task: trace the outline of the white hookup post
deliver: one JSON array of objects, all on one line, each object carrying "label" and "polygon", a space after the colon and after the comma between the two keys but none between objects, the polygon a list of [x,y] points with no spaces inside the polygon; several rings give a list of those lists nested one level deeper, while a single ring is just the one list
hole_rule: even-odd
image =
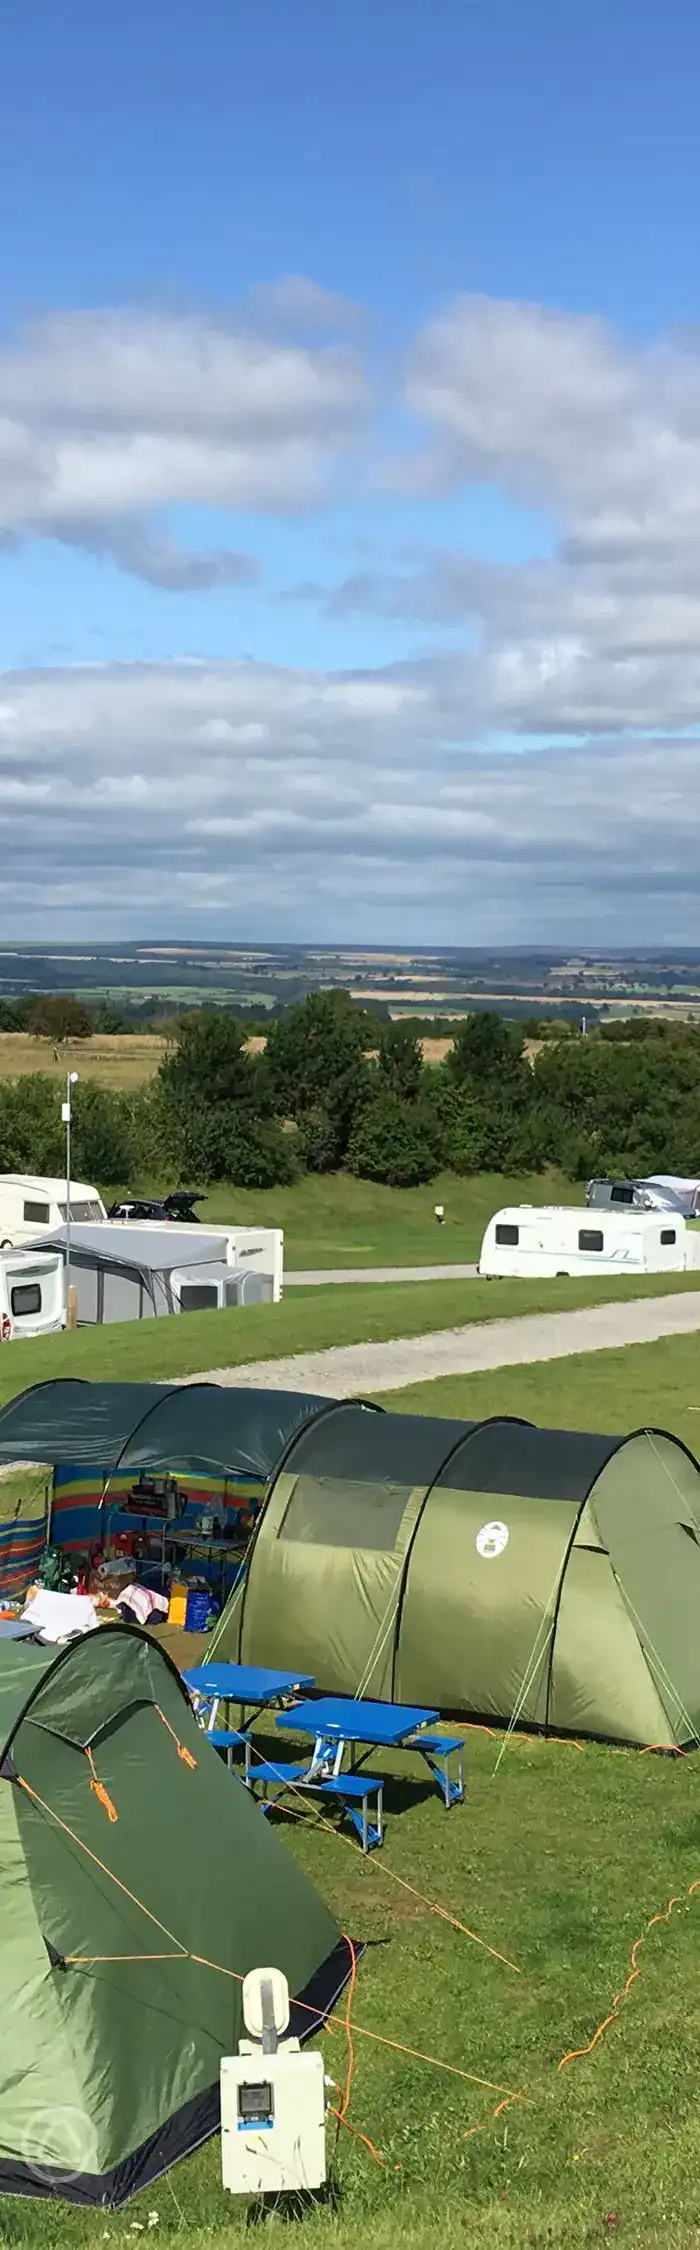
[{"label": "white hookup post", "polygon": [[66,1129],[66,1251],[65,1282],[67,1322],[70,1326],[71,1250],[71,1124],[72,1120],[71,1089],[78,1081],[78,1072],[72,1071],[67,1074],[66,1085],[66,1098],[62,1106],[62,1120]]}]

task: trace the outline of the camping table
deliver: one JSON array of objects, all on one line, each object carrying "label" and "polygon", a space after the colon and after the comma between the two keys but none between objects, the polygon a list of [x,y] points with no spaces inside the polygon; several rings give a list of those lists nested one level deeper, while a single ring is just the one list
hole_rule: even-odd
[{"label": "camping table", "polygon": [[164,1539],[165,1551],[171,1550],[173,1554],[197,1556],[220,1564],[219,1579],[219,1596],[223,1606],[226,1583],[226,1571],[231,1557],[238,1557],[242,1562],[245,1552],[245,1545],[239,1536],[235,1539],[226,1533],[219,1535],[209,1534],[181,1525],[166,1527]]},{"label": "camping table", "polygon": [[207,1733],[215,1730],[219,1704],[224,1703],[228,1725],[228,1710],[231,1703],[242,1705],[241,1723],[247,1711],[249,1724],[265,1709],[275,1705],[283,1705],[288,1698],[314,1687],[313,1676],[271,1670],[267,1668],[215,1661],[187,1671],[182,1676],[194,1699],[198,1717],[207,1704],[211,1706],[206,1728]]},{"label": "camping table", "polygon": [[[345,1747],[349,1745],[351,1771],[358,1772],[374,1748],[399,1748],[420,1753],[426,1760],[448,1807],[463,1797],[462,1740],[426,1733],[441,1716],[436,1710],[339,1697],[303,1702],[278,1718],[276,1725],[314,1737],[314,1748],[309,1773],[326,1771],[337,1777],[341,1770]],[[455,1782],[448,1773],[449,1755],[458,1755],[458,1778]],[[364,1746],[362,1758],[357,1759],[355,1754],[357,1745]]]}]

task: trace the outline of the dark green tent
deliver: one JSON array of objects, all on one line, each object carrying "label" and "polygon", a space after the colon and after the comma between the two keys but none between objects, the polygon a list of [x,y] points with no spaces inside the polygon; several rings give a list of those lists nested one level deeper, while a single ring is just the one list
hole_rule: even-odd
[{"label": "dark green tent", "polygon": [[506,1420],[470,1425],[392,1414],[373,1416],[342,1402],[293,1437],[272,1485],[251,1550],[245,1589],[232,1596],[214,1637],[218,1656],[312,1672],[322,1690],[394,1699],[493,1720],[644,1744],[687,1744],[700,1738],[700,1468],[681,1443],[651,1428],[625,1438],[540,1429]]},{"label": "dark green tent", "polygon": [[178,1384],[95,1382],[73,1377],[32,1386],[0,1408],[0,1463],[23,1461],[71,1464],[108,1473],[167,1469],[193,1475],[219,1474],[267,1481],[294,1431],[329,1405],[325,1398],[299,1393],[219,1385],[209,1382]]},{"label": "dark green tent", "polygon": [[235,2051],[242,2029],[241,1978],[252,1967],[270,1962],[282,1968],[298,2001],[293,2027],[301,2037],[317,2026],[345,1980],[347,1952],[334,1921],[297,1864],[200,1732],[172,1661],[145,1635],[122,1626],[106,1626],[59,1652],[0,1641],[0,1858],[3,1910],[0,1931],[0,2193],[57,2195],[88,2205],[115,2207],[201,2143],[219,2126],[219,2058]]}]

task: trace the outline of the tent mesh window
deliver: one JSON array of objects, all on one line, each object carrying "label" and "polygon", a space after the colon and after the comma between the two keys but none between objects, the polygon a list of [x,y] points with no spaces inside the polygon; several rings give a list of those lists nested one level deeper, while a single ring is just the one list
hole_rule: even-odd
[{"label": "tent mesh window", "polygon": [[351,1479],[302,1477],[298,1477],[278,1534],[281,1540],[336,1547],[393,1551],[412,1488],[386,1483],[380,1486],[362,1484]]},{"label": "tent mesh window", "polygon": [[381,1415],[349,1401],[303,1429],[293,1443],[285,1467],[296,1480],[277,1535],[283,1540],[357,1549],[394,1550],[409,1497],[416,1488],[425,1489],[434,1479],[451,1443],[464,1433],[465,1425],[425,1418]]}]

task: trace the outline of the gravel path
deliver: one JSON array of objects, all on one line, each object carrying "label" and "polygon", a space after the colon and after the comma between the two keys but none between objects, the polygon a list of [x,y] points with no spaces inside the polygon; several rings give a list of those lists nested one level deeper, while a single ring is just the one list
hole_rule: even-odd
[{"label": "gravel path", "polygon": [[428,1266],[331,1269],[318,1269],[291,1272],[285,1269],[284,1290],[296,1286],[310,1287],[336,1285],[412,1282],[475,1278],[477,1273],[477,1264],[445,1264]]},{"label": "gravel path", "polygon": [[223,1384],[308,1391],[336,1397],[388,1391],[439,1377],[544,1361],[655,1340],[667,1335],[692,1333],[700,1330],[700,1291],[686,1294],[591,1307],[569,1312],[520,1317],[444,1330],[417,1338],[365,1343],[250,1363],[188,1378],[192,1381],[213,1380]]}]

